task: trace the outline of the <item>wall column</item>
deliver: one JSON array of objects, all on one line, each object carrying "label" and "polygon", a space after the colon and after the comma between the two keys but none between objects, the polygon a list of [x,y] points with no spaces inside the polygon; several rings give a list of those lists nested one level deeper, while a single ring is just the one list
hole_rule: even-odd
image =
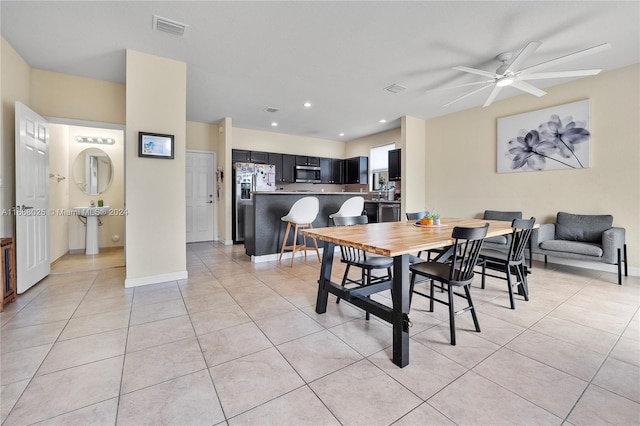
[{"label": "wall column", "polygon": [[[125,288],[187,278],[186,260],[185,166],[186,112],[186,63],[133,51],[127,49],[126,80],[126,132],[125,155],[125,207],[128,213],[126,217],[126,256],[127,274]],[[138,158],[138,135],[139,131],[175,135],[174,159]]]}]

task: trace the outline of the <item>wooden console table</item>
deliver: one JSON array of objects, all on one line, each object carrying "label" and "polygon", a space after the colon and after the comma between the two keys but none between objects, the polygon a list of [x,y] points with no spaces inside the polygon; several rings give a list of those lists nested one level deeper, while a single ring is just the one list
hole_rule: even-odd
[{"label": "wooden console table", "polygon": [[0,275],[2,278],[2,301],[0,305],[0,311],[2,311],[5,304],[12,302],[16,300],[16,286],[15,263],[15,251],[13,238],[3,238],[0,240],[1,252],[1,271]]}]

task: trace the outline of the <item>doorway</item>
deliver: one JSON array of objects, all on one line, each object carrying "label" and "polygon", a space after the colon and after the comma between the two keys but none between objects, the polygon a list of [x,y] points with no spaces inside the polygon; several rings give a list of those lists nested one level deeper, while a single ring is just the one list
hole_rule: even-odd
[{"label": "doorway", "polygon": [[[50,123],[50,173],[52,177],[49,181],[51,220],[50,245],[52,274],[104,269],[111,267],[120,267],[125,265],[124,247],[125,220],[124,191],[124,156],[125,126],[54,118],[48,118]],[[98,238],[99,254],[85,256],[87,224],[74,211],[75,207],[98,205],[100,201],[109,208],[109,214],[98,218]]]},{"label": "doorway", "polygon": [[216,160],[216,153],[211,151],[187,150],[185,167],[186,175],[185,181],[186,213],[186,243],[208,241],[213,241],[217,233],[216,218],[217,202],[215,174]]}]

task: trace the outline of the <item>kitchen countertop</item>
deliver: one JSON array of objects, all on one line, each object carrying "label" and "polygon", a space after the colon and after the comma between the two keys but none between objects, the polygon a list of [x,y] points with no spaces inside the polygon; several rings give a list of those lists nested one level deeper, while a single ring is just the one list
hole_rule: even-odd
[{"label": "kitchen countertop", "polygon": [[253,193],[256,195],[307,195],[311,196],[318,195],[344,195],[361,196],[365,197],[365,203],[395,203],[400,204],[400,201],[392,201],[384,199],[375,199],[367,198],[367,196],[371,196],[371,194],[359,192],[339,192],[305,191],[257,191]]}]

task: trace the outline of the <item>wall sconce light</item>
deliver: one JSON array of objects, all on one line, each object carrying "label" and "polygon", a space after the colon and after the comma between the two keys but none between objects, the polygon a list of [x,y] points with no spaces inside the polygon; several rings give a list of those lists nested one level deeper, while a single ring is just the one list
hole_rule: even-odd
[{"label": "wall sconce light", "polygon": [[115,139],[112,138],[96,137],[78,136],[74,139],[79,143],[89,143],[96,144],[111,145],[115,144]]}]

